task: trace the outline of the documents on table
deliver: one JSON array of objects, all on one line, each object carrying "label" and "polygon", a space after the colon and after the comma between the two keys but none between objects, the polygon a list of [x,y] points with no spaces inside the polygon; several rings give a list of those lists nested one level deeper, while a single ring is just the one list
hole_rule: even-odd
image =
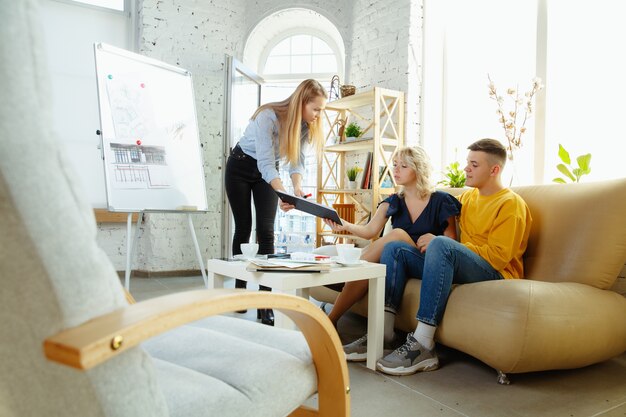
[{"label": "documents on table", "polygon": [[330,256],[311,253],[305,252],[294,252],[290,254],[289,260],[293,261],[297,261],[305,263],[316,263],[331,262]]},{"label": "documents on table", "polygon": [[331,270],[331,263],[327,261],[298,261],[286,259],[272,259],[268,260],[258,259],[250,259],[249,263],[246,269],[249,271],[259,271],[276,272],[280,271],[295,272],[303,271],[310,272],[319,272]]}]

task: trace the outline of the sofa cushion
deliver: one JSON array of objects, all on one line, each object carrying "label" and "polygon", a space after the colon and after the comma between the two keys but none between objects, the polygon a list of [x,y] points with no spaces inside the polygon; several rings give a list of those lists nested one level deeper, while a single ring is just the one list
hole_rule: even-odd
[{"label": "sofa cushion", "polygon": [[529,280],[502,280],[459,285],[451,293],[442,322],[437,331],[437,340],[446,345],[470,354],[498,370],[515,373],[551,369],[577,368],[602,361],[618,355],[626,350],[626,299],[613,291],[599,289],[579,283],[553,283]]},{"label": "sofa cushion", "polygon": [[513,189],[527,202],[533,217],[533,222],[527,250],[524,257],[525,275],[527,279],[555,282],[574,282],[586,284],[603,289],[611,288],[626,259],[626,228],[623,217],[626,212],[626,178],[615,180],[577,184],[559,184],[517,187]]}]

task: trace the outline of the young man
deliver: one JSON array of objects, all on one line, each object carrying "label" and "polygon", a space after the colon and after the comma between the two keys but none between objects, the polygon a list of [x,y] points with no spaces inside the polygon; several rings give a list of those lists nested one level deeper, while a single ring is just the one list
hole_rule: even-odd
[{"label": "young man", "polygon": [[523,278],[523,265],[522,256],[526,248],[532,220],[528,207],[520,196],[502,185],[501,174],[506,161],[506,149],[498,140],[482,139],[469,146],[466,170],[466,185],[474,188],[459,196],[462,207],[459,219],[460,242],[443,236],[423,235],[417,240],[417,249],[402,242],[390,242],[384,247],[380,262],[387,265],[387,287],[398,293],[393,295],[386,294],[386,299],[401,299],[407,277],[422,277],[419,309],[417,315],[418,324],[414,333],[408,335],[405,344],[377,362],[377,370],[394,375],[406,375],[421,371],[436,370],[439,365],[434,339],[435,331],[443,316],[453,283],[470,283],[491,280]]}]

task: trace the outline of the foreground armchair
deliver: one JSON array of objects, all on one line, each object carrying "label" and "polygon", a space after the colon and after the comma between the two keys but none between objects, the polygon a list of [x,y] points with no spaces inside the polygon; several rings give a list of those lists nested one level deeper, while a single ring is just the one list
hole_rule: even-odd
[{"label": "foreground armchair", "polygon": [[[322,311],[305,299],[289,295],[233,290],[196,290],[155,298],[119,309],[58,333],[46,339],[44,343],[45,354],[48,359],[77,369],[88,370],[98,366],[105,366],[107,362],[146,341],[144,348],[152,357],[182,368],[182,372],[191,370],[215,379],[206,381],[201,388],[207,398],[195,398],[181,388],[194,382],[182,380],[177,382],[179,395],[165,401],[174,410],[185,408],[183,415],[189,415],[188,401],[199,401],[204,405],[197,415],[283,415],[306,400],[317,390],[319,410],[301,406],[289,415],[321,415],[334,416],[349,415],[349,392],[347,368],[339,339],[330,322]],[[272,328],[228,317],[196,321],[205,317],[247,308],[273,308],[289,316],[302,331],[311,353],[309,354],[299,335],[292,331]],[[237,388],[230,402],[223,403],[231,387]],[[260,345],[258,356],[251,356],[247,349],[255,349],[255,344]],[[202,364],[197,369],[188,363]],[[286,353],[294,358],[281,358]],[[277,364],[278,369],[272,369],[271,363]],[[216,391],[224,391],[223,395],[216,395]],[[237,340],[236,345],[227,339]],[[192,342],[185,346],[183,340]]]},{"label": "foreground armchair", "polygon": [[[0,417],[57,416],[104,417],[117,416],[259,416],[310,415],[344,416],[349,414],[348,373],[338,337],[325,315],[305,299],[281,295],[221,290],[182,293],[129,305],[114,267],[96,242],[97,230],[92,208],[84,201],[74,173],[54,132],[44,57],[40,48],[36,1],[0,1],[4,22],[0,27],[0,38],[10,40],[0,47],[0,74],[3,98],[0,102],[0,389]],[[258,307],[282,310],[299,326],[303,333],[265,326],[233,317],[217,316],[224,312]],[[318,391],[318,412],[300,405]]]}]

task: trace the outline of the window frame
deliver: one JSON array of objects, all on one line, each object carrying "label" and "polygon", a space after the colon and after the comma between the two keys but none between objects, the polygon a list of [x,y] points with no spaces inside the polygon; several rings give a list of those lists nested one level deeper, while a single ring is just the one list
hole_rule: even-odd
[{"label": "window frame", "polygon": [[[445,22],[446,6],[439,0],[424,0],[424,45],[422,58],[424,63],[422,93],[424,104],[421,108],[420,119],[431,123],[420,123],[420,142],[429,153],[434,163],[442,168],[453,161],[448,161],[445,156],[449,146],[447,134],[447,103],[449,99],[447,77],[448,73]],[[535,112],[531,121],[534,125],[533,162],[532,178],[534,184],[543,184],[546,167],[546,96],[544,88],[535,96]],[[545,81],[547,73],[548,59],[547,55],[548,35],[547,0],[537,0],[536,18],[535,75]]]},{"label": "window frame", "polygon": [[[282,32],[270,40],[266,45],[259,57],[258,67],[259,69],[258,73],[268,82],[277,83],[285,83],[308,78],[321,79],[330,79],[337,74],[342,78],[344,74],[344,61],[339,48],[336,44],[332,37],[321,31],[310,28],[294,28]],[[337,69],[336,73],[294,73],[268,74],[264,72],[267,60],[274,48],[283,41],[296,35],[306,35],[316,37],[326,43],[333,53],[335,57],[337,65]]]},{"label": "window frame", "polygon": [[121,10],[110,7],[105,6],[86,3],[80,0],[53,0],[55,1],[67,4],[76,5],[74,6],[84,7],[96,10],[119,14],[128,14],[131,10],[131,0],[123,0],[123,9]]}]

